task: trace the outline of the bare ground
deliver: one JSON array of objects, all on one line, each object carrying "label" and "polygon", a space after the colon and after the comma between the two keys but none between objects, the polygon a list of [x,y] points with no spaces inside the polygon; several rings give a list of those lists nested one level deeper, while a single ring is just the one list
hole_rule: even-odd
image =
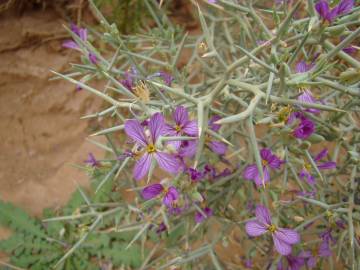
[{"label": "bare ground", "polygon": [[49,81],[51,76],[50,69],[63,72],[70,68],[69,62],[77,62],[77,53],[60,47],[64,36],[64,31],[62,25],[67,23],[56,12],[45,10],[26,12],[22,15],[6,14],[0,14],[0,154],[0,199],[10,201],[26,209],[30,214],[39,215],[44,207],[55,207],[65,203],[76,186],[76,182],[83,184],[87,183],[87,177],[77,169],[70,166],[71,163],[81,163],[90,151],[99,154],[98,149],[84,140],[89,133],[89,121],[80,120],[80,116],[94,111],[100,107],[100,101],[84,91],[76,92],[75,86],[61,80]]}]

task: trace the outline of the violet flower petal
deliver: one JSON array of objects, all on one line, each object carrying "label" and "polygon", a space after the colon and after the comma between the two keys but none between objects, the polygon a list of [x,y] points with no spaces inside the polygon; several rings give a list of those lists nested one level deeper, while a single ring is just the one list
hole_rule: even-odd
[{"label": "violet flower petal", "polygon": [[145,146],[148,144],[143,128],[138,120],[132,119],[131,120],[127,120],[125,123],[125,131],[128,136],[138,143],[143,146]]},{"label": "violet flower petal", "polygon": [[195,222],[197,223],[201,223],[206,219],[212,216],[213,214],[213,212],[211,208],[207,207],[203,209],[203,211],[206,216],[206,217],[201,213],[200,212],[196,212],[195,217]]},{"label": "violet flower petal", "polygon": [[259,174],[256,175],[254,179],[254,181],[257,187],[263,186],[263,184],[265,184],[270,181],[270,173],[267,167],[265,166],[263,166],[263,173],[264,179],[261,179],[261,175]]},{"label": "violet flower petal", "polygon": [[343,51],[348,54],[351,55],[357,52],[358,49],[356,47],[350,46],[345,48],[341,51]]},{"label": "violet flower petal", "polygon": [[164,135],[165,126],[165,122],[164,117],[161,113],[155,113],[155,114],[151,116],[149,123],[149,127],[151,135],[152,141],[155,144],[160,135]]},{"label": "violet flower petal", "polygon": [[141,193],[142,197],[146,200],[148,200],[156,197],[163,192],[164,189],[162,185],[160,184],[153,184],[144,188]]},{"label": "violet flower petal", "polygon": [[86,162],[84,163],[91,165],[93,167],[95,167],[99,165],[99,163],[96,159],[94,155],[91,153],[88,154],[88,159],[84,161]]},{"label": "violet flower petal", "polygon": [[144,154],[135,164],[133,173],[135,180],[139,180],[143,178],[149,170],[150,168],[152,157],[152,155],[147,153],[144,153]]},{"label": "violet flower petal", "polygon": [[163,203],[168,207],[171,207],[176,200],[178,199],[179,195],[179,194],[176,188],[172,186],[168,188],[168,190],[163,199]]},{"label": "violet flower petal", "polygon": [[182,129],[184,133],[190,136],[197,136],[198,134],[198,128],[197,121],[195,120],[191,120],[193,121],[188,121],[183,127],[183,129]]},{"label": "violet flower petal", "polygon": [[255,210],[255,214],[258,221],[267,226],[270,226],[271,224],[271,216],[269,211],[265,206],[261,205],[257,205]]},{"label": "violet flower petal", "polygon": [[329,11],[327,15],[326,14],[326,19],[328,22],[332,22],[339,14],[339,8],[337,5],[336,7]]},{"label": "violet flower petal", "polygon": [[290,245],[278,238],[277,238],[275,234],[273,234],[273,239],[275,247],[275,248],[280,254],[285,256],[290,254],[292,250],[292,249],[291,245]]},{"label": "violet flower petal", "polygon": [[330,162],[325,162],[317,165],[318,168],[322,170],[332,169],[336,168],[336,162],[328,161]]},{"label": "violet flower petal", "polygon": [[299,233],[294,230],[291,229],[279,228],[274,233],[276,237],[277,238],[286,243],[291,245],[296,244],[300,242],[300,237]]},{"label": "violet flower petal", "polygon": [[71,31],[77,35],[80,36],[80,29],[76,24],[72,23],[71,22],[70,27]]},{"label": "violet flower petal", "polygon": [[257,165],[255,164],[251,164],[253,165],[248,165],[245,169],[243,173],[243,177],[247,180],[254,180],[256,176],[257,176],[259,172],[258,171]]},{"label": "violet flower petal", "polygon": [[181,126],[185,124],[189,121],[189,117],[188,112],[186,108],[182,106],[177,106],[174,113],[173,114],[173,118],[176,124]]},{"label": "violet flower petal", "polygon": [[302,169],[299,174],[300,179],[303,180],[304,180],[305,177],[305,180],[309,183],[307,184],[314,185],[316,184],[315,179],[306,169]]},{"label": "violet flower petal", "polygon": [[197,145],[198,141],[196,140],[190,140],[192,141],[188,141],[186,146],[180,148],[178,152],[178,154],[182,157],[193,157],[196,153],[197,149]]},{"label": "violet flower petal", "polygon": [[224,155],[225,154],[227,150],[227,146],[226,144],[219,141],[218,141],[213,140],[208,143],[209,148],[214,152],[220,155]]},{"label": "violet flower petal", "polygon": [[263,160],[269,161],[269,159],[270,159],[272,155],[272,151],[268,148],[264,148],[260,150],[260,155]]},{"label": "violet flower petal", "polygon": [[281,160],[275,155],[271,155],[271,157],[267,160],[268,162],[269,167],[273,169],[280,169],[281,165],[285,162]]},{"label": "violet flower petal", "polygon": [[307,262],[307,266],[311,269],[315,267],[317,263],[317,258],[313,256],[311,256],[308,260]]},{"label": "violet flower petal", "polygon": [[314,161],[319,161],[325,157],[326,157],[328,153],[328,149],[326,148],[325,148],[319,152],[314,158]]},{"label": "violet flower petal", "polygon": [[321,0],[316,3],[315,8],[317,12],[322,19],[326,20],[330,11],[329,5],[327,1],[325,0]]},{"label": "violet flower petal", "polygon": [[174,79],[174,77],[170,74],[163,71],[160,71],[159,73],[161,78],[165,81],[164,82],[167,86],[171,86],[172,82]]},{"label": "violet flower petal", "polygon": [[79,49],[79,46],[76,42],[69,40],[62,43],[62,45],[63,47],[71,49]]},{"label": "violet flower petal", "polygon": [[309,137],[310,135],[314,133],[315,129],[315,124],[310,120],[306,118],[306,119],[301,120],[301,121],[298,126],[297,126],[293,132],[293,135],[297,138],[301,139],[305,139]]},{"label": "violet flower petal", "polygon": [[354,6],[354,0],[342,0],[338,5],[336,8],[337,10],[337,15],[342,15],[347,13],[351,11]]},{"label": "violet flower petal", "polygon": [[306,61],[302,60],[300,61],[296,64],[295,69],[296,73],[303,73],[308,71],[314,66],[311,64],[307,64]]},{"label": "violet flower petal", "polygon": [[180,167],[180,165],[176,157],[175,156],[168,153],[162,152],[156,152],[155,154],[155,158],[157,161],[159,165],[159,167],[166,171],[170,173],[175,174],[179,171]]},{"label": "violet flower petal", "polygon": [[82,41],[87,41],[87,33],[88,33],[86,28],[80,28],[78,32],[78,35]]},{"label": "violet flower petal", "polygon": [[332,253],[330,248],[329,241],[322,241],[319,247],[318,253],[320,257],[328,257],[332,256]]},{"label": "violet flower petal", "polygon": [[221,128],[221,125],[219,124],[215,124],[215,122],[221,119],[221,117],[217,115],[213,116],[212,116],[208,123],[209,128],[214,131],[216,132],[220,130],[219,129]]},{"label": "violet flower petal", "polygon": [[[302,94],[298,96],[297,100],[301,101],[302,102],[310,104],[314,104],[318,102],[317,101],[312,94],[310,90],[306,89],[301,93]],[[306,108],[305,111],[315,114],[319,113],[321,111],[318,109],[310,108]]]},{"label": "violet flower petal", "polygon": [[258,221],[248,221],[245,226],[245,229],[248,235],[252,237],[260,236],[261,235],[267,232],[267,227],[263,224]]},{"label": "violet flower petal", "polygon": [[89,59],[92,64],[97,64],[98,62],[98,60],[95,54],[91,52],[88,54]]}]

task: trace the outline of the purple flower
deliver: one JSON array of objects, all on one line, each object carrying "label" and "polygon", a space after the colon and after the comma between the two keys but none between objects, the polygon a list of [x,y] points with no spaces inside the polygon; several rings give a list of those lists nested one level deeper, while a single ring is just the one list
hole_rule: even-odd
[{"label": "purple flower", "polygon": [[258,46],[265,45],[267,46],[271,44],[271,41],[269,40],[256,40],[256,43]]},{"label": "purple flower", "polygon": [[327,1],[328,0],[320,0],[315,6],[315,8],[319,15],[323,20],[329,20],[330,10],[329,5]]},{"label": "purple flower", "polygon": [[[213,138],[207,137],[206,139],[206,143],[209,148],[214,152],[220,155],[224,155],[225,154],[227,150],[227,146],[226,144],[216,140],[211,139]],[[213,131],[216,132],[218,132],[221,126],[222,125],[218,124],[214,123],[222,118],[216,115],[212,117],[211,117],[208,123],[209,128]]]},{"label": "purple flower", "polygon": [[165,222],[164,224],[163,222],[159,224],[156,230],[156,232],[158,235],[162,233],[163,232],[167,231],[167,226],[166,228]]},{"label": "purple flower", "polygon": [[215,175],[214,179],[216,179],[224,177],[231,175],[232,171],[228,168],[225,168],[224,170],[219,173],[220,174]]},{"label": "purple flower", "polygon": [[[80,28],[78,27],[73,23],[72,22],[70,28],[73,33],[80,37],[81,40],[85,42],[87,41],[87,29],[85,28]],[[79,45],[75,42],[71,40],[67,40],[61,45],[66,48],[80,50],[80,49]]]},{"label": "purple flower", "polygon": [[130,71],[126,71],[124,74],[125,79],[121,80],[120,81],[121,84],[130,91],[133,91],[133,89],[135,86],[135,80],[138,73],[137,69],[135,67],[131,67]]},{"label": "purple flower", "polygon": [[256,220],[253,220],[246,223],[245,227],[246,231],[249,236],[254,237],[262,235],[268,232],[270,232],[272,236],[274,243],[276,249],[280,254],[285,256],[290,254],[292,250],[292,245],[296,244],[300,242],[300,235],[296,231],[289,229],[279,228],[272,224],[269,210],[263,205],[258,205],[255,210]]},{"label": "purple flower", "polygon": [[216,171],[215,167],[209,164],[206,164],[204,167],[204,174],[206,175],[210,175],[211,178],[214,178],[216,175]]},{"label": "purple flower", "polygon": [[82,90],[82,87],[78,84],[77,84],[75,90],[76,88],[77,93],[78,92]]},{"label": "purple flower", "polygon": [[283,257],[286,259],[287,263],[287,267],[285,268],[282,261],[279,261],[277,268],[277,270],[300,270],[301,268],[305,263],[305,259],[299,255],[299,256],[290,255]]},{"label": "purple flower", "polygon": [[91,153],[88,154],[88,159],[84,161],[87,164],[93,167],[97,167],[100,166],[100,162],[96,160],[95,156]]},{"label": "purple flower", "polygon": [[217,3],[217,0],[208,0],[208,3],[213,4]]},{"label": "purple flower", "polygon": [[[223,155],[226,153],[227,149],[227,145],[224,143],[217,140],[212,139],[209,135],[205,139],[205,145],[209,147],[212,151],[216,153],[216,154]],[[197,148],[198,140],[193,140],[192,141],[188,141],[185,145],[183,144],[181,148],[179,150],[179,155],[182,157],[191,157],[195,155],[196,153]],[[209,120],[208,125],[210,129],[216,132],[218,132],[221,126],[221,125],[214,123],[217,121],[222,118],[218,116],[214,116]]]},{"label": "purple flower", "polygon": [[352,46],[350,46],[345,48],[344,47],[343,51],[348,54],[350,55],[356,53],[358,49],[359,48]]},{"label": "purple flower", "polygon": [[314,133],[315,129],[315,124],[309,119],[301,112],[297,111],[299,112],[295,112],[291,113],[286,123],[291,126],[297,119],[298,121],[299,119],[298,124],[295,128],[292,133],[294,137],[301,139],[305,139],[309,137],[310,135]]},{"label": "purple flower", "polygon": [[263,171],[264,179],[261,179],[261,176],[259,172],[256,164],[252,164],[247,166],[244,171],[243,175],[246,180],[253,180],[258,188],[260,186],[265,183],[270,181],[270,173],[269,169],[280,169],[281,164],[285,162],[281,160],[275,155],[274,154],[273,155],[271,150],[267,148],[264,148],[260,150],[260,155],[262,159],[262,167]]},{"label": "purple flower", "polygon": [[[318,103],[318,100],[315,99],[312,93],[309,89],[304,89],[300,95],[299,95],[297,99],[302,102],[312,104]],[[319,113],[320,111],[319,109],[311,108],[305,108],[304,111],[315,114]]]},{"label": "purple flower", "polygon": [[141,193],[143,198],[146,200],[152,199],[160,195],[161,194],[163,198],[163,204],[170,208],[174,206],[176,202],[179,197],[179,193],[175,187],[173,186],[168,187],[170,188],[166,188],[161,184],[153,184],[144,188]]},{"label": "purple flower", "polygon": [[251,259],[246,259],[244,264],[245,268],[251,269],[252,267],[253,269],[253,264]]},{"label": "purple flower", "polygon": [[[181,106],[177,106],[179,107],[176,107],[175,111],[172,116],[175,123],[175,125],[166,125],[165,130],[166,133],[171,136],[182,136],[186,135],[191,136],[197,136],[198,134],[197,120],[190,120],[188,111],[185,107]],[[171,141],[170,144],[173,145],[177,150],[181,145],[182,141]]]},{"label": "purple flower", "polygon": [[[297,192],[297,195],[300,196],[312,198],[315,198],[316,192],[315,188],[314,190],[310,191],[301,191]],[[306,203],[305,201],[304,203]]]},{"label": "purple flower", "polygon": [[320,258],[324,258],[331,257],[332,255],[332,253],[330,247],[329,241],[325,241],[323,240],[319,246],[319,248],[318,249],[313,251],[314,252],[308,251],[303,251],[298,255],[301,257],[307,260],[307,265],[309,269],[315,268],[317,263],[317,260]]},{"label": "purple flower", "polygon": [[354,0],[341,0],[339,4],[332,9],[330,9],[329,4],[326,0],[319,0],[315,6],[315,8],[319,15],[322,19],[327,21],[330,23],[338,16],[346,14],[350,12],[354,6]]},{"label": "purple flower", "polygon": [[354,0],[343,0],[335,7],[337,15],[342,15],[350,12],[354,6]]},{"label": "purple flower", "polygon": [[142,149],[139,154],[141,157],[136,163],[134,169],[133,175],[136,180],[140,180],[142,178],[146,175],[150,168],[151,164],[155,159],[160,167],[161,168],[166,171],[173,174],[177,173],[179,169],[179,162],[174,155],[164,152],[159,150],[156,145],[157,141],[161,135],[164,135],[165,123],[164,116],[160,113],[155,113],[150,119],[148,126],[149,127],[150,135],[149,137],[145,135],[144,128],[138,120],[133,119],[125,121],[125,130],[126,134],[136,142]]},{"label": "purple flower", "polygon": [[190,177],[193,182],[197,182],[203,179],[204,177],[204,173],[203,173],[196,169],[190,168],[188,169],[188,173]]},{"label": "purple flower", "polygon": [[170,86],[171,86],[172,82],[174,79],[174,77],[170,74],[166,72],[162,71],[161,71],[157,74],[160,74],[157,76],[160,76],[163,80],[165,84],[165,85]]},{"label": "purple flower", "polygon": [[98,60],[96,56],[93,52],[89,52],[89,53],[88,57],[91,63],[95,65],[96,64],[98,63]]},{"label": "purple flower", "polygon": [[335,238],[332,235],[332,228],[328,228],[319,235],[322,240],[325,241],[329,242],[331,241],[332,243],[336,243],[336,242]]},{"label": "purple flower", "polygon": [[312,63],[308,64],[303,60],[302,60],[298,62],[295,67],[296,73],[303,73],[308,71],[315,65]]},{"label": "purple flower", "polygon": [[[72,32],[78,36],[83,42],[86,42],[88,37],[86,28],[80,28],[75,25],[72,22],[70,27]],[[66,40],[62,45],[63,47],[71,49],[79,50],[81,51],[80,47],[79,46],[75,41],[71,40]],[[97,64],[98,62],[98,60],[96,56],[93,52],[90,51],[88,54],[88,58],[92,64]]]},{"label": "purple flower", "polygon": [[315,129],[315,124],[309,119],[307,118],[303,118],[305,119],[301,119],[300,123],[298,125],[294,130],[293,133],[294,137],[301,139],[305,139],[309,137],[310,135],[314,133]]},{"label": "purple flower", "polygon": [[[206,219],[212,216],[213,214],[213,212],[211,208],[207,207],[206,206],[203,210],[202,208],[203,213],[199,212],[199,211],[195,213],[195,222],[197,223],[201,223]],[[206,216],[202,215],[205,214]]]},{"label": "purple flower", "polygon": [[[315,156],[314,160],[319,170],[325,170],[332,169],[336,168],[336,162],[330,161],[321,163],[320,160],[321,160],[328,154],[328,150],[325,148]],[[310,164],[306,163],[305,162],[304,168],[300,171],[299,176],[302,179],[306,179],[307,182],[311,185],[315,185],[315,180],[314,176],[312,176],[310,172],[312,167]]]},{"label": "purple flower", "polygon": [[[297,99],[302,102],[312,104],[317,103],[317,101],[309,89],[304,89],[302,93]],[[308,64],[303,60],[297,63],[295,69],[297,74],[298,73],[303,73],[308,71],[314,66],[314,62],[315,60],[312,63]],[[309,108],[311,109],[305,109],[305,111],[312,113],[318,113],[321,111],[317,109]],[[317,56],[315,56],[315,58],[316,60]]]}]

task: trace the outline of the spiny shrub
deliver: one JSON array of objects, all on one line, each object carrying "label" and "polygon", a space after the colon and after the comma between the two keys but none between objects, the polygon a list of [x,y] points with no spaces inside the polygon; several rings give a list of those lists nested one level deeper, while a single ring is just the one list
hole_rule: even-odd
[{"label": "spiny shrub", "polygon": [[[120,197],[102,196],[104,207],[99,209],[83,208],[78,221],[89,227],[87,236],[125,231],[135,233],[125,247],[112,251],[120,254],[141,243],[141,269],[291,269],[360,269],[359,230],[359,140],[360,63],[357,59],[360,9],[353,0],[329,1],[233,1],[229,0],[191,1],[193,13],[197,15],[201,31],[187,33],[174,24],[161,9],[157,1],[145,0],[145,5],[157,26],[135,35],[124,36],[96,10],[102,29],[90,33],[99,39],[94,43],[89,42],[86,29],[74,27],[70,30],[73,40],[65,45],[82,53],[82,63],[73,65],[74,70],[66,74],[55,74],[104,100],[110,106],[87,117],[112,120],[113,125],[105,127],[92,135],[106,136],[108,145],[97,144],[107,152],[107,159],[97,160],[92,154],[87,161],[89,167],[107,172],[94,189],[97,195],[107,188],[118,191]],[[88,245],[89,238],[82,237],[57,263],[76,255],[77,250]],[[111,217],[106,231],[97,227],[111,211],[120,211]],[[95,78],[103,80],[105,86],[97,90],[88,83]],[[102,43],[102,51],[93,44]]]}]

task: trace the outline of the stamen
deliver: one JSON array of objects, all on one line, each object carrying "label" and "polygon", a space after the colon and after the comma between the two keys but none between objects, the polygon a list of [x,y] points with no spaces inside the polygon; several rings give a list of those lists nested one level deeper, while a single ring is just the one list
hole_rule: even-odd
[{"label": "stamen", "polygon": [[152,153],[156,152],[156,149],[154,145],[153,144],[149,144],[147,147],[147,151],[149,154]]},{"label": "stamen", "polygon": [[175,129],[178,133],[179,132],[182,130],[181,126],[177,125],[176,124]]},{"label": "stamen", "polygon": [[275,225],[271,224],[272,225],[268,226],[267,230],[272,233],[273,233],[277,230]]},{"label": "stamen", "polygon": [[306,164],[305,162],[304,167],[307,171],[310,171],[312,167],[311,164],[307,163]]},{"label": "stamen", "polygon": [[268,161],[264,159],[262,159],[262,164],[263,166],[267,166],[268,165]]}]

